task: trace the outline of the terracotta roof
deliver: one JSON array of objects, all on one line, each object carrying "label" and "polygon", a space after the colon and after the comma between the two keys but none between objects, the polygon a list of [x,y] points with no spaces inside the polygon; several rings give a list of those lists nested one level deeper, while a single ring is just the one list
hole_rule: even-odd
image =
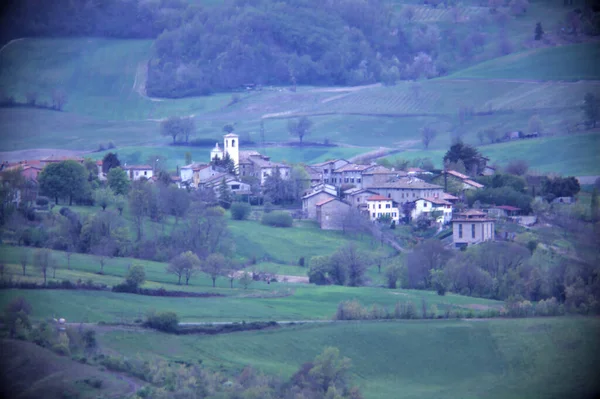
[{"label": "terracotta roof", "polygon": [[329,198],[320,202],[316,204],[317,207],[320,206],[324,205],[332,201],[336,200],[335,196],[334,198]]},{"label": "terracotta roof", "polygon": [[508,211],[519,211],[522,209],[520,208],[506,205],[502,205],[500,206],[495,206],[494,208],[502,209]]},{"label": "terracotta roof", "polygon": [[257,156],[252,156],[247,159],[251,162],[255,164],[259,167],[264,168],[273,168],[277,167],[282,168],[288,168],[290,167],[286,165],[281,163],[273,162],[267,159]]},{"label": "terracotta roof", "polygon": [[361,172],[365,170],[374,167],[371,165],[362,165],[349,163],[339,168],[334,171],[336,173],[350,171],[359,171]]},{"label": "terracotta roof", "polygon": [[318,194],[323,193],[335,198],[335,195],[332,194],[328,192],[323,189],[322,190],[316,191],[306,195],[302,197],[304,199],[309,198],[313,196]]},{"label": "terracotta roof", "polygon": [[469,179],[469,176],[463,174],[453,170],[447,170],[447,174],[449,174],[458,178],[463,179],[461,180]]},{"label": "terracotta roof", "polygon": [[450,194],[444,192],[443,194],[442,192],[442,198],[446,200],[458,200],[459,198]]},{"label": "terracotta roof", "polygon": [[101,160],[97,160],[96,163],[96,165],[102,166],[103,165],[103,161]]},{"label": "terracotta roof", "polygon": [[391,201],[391,198],[386,197],[379,195],[374,195],[372,196],[367,198],[367,201]]},{"label": "terracotta roof", "polygon": [[482,188],[485,186],[472,180],[466,179],[468,180],[464,180],[463,183],[470,185],[477,188]]},{"label": "terracotta roof", "polygon": [[430,202],[434,204],[443,205],[451,205],[451,203],[441,198],[429,197],[425,198],[419,198],[421,199]]},{"label": "terracotta roof", "polygon": [[471,209],[455,214],[458,216],[485,216],[486,214],[484,212],[476,210],[477,209]]},{"label": "terracotta roof", "polygon": [[123,169],[130,170],[152,170],[152,167],[148,165],[130,165],[128,166],[124,166]]},{"label": "terracotta roof", "polygon": [[310,166],[315,167],[319,167],[331,164],[339,161],[343,161],[349,163],[351,163],[350,162],[344,159],[333,159],[335,160],[331,160],[319,163],[313,164]]},{"label": "terracotta roof", "polygon": [[399,189],[442,189],[442,187],[434,184],[427,183],[421,180],[409,179],[400,179],[393,182],[379,183],[375,183],[368,188],[375,189],[379,188],[381,189],[385,188],[392,189],[396,188]]}]

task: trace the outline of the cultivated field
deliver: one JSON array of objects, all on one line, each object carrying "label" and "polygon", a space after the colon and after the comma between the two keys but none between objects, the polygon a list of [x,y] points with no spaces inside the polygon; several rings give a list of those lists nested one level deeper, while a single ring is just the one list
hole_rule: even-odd
[{"label": "cultivated field", "polygon": [[193,362],[201,361],[207,367],[225,370],[239,370],[248,364],[265,372],[289,377],[302,363],[310,360],[328,346],[338,347],[342,355],[352,358],[354,380],[362,389],[367,399],[386,398],[521,398],[592,397],[600,388],[595,372],[600,365],[600,321],[587,318],[546,318],[522,320],[426,321],[344,323],[332,325],[307,325],[270,330],[211,336],[175,336],[158,333],[139,333],[120,331],[101,333],[99,338],[101,345],[131,358],[138,356],[149,359],[156,357]]}]

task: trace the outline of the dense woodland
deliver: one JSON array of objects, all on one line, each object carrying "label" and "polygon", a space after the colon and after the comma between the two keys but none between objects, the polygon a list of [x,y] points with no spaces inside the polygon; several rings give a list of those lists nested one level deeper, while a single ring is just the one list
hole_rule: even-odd
[{"label": "dense woodland", "polygon": [[[273,2],[268,0],[231,0],[206,7],[182,0],[68,1],[25,0],[11,2],[3,19],[3,41],[25,36],[85,36],[156,39],[152,58],[148,62],[147,93],[153,96],[175,98],[241,88],[245,85],[356,85],[380,82],[391,84],[400,79],[429,78],[442,75],[482,53],[486,44],[492,39],[497,50],[492,56],[507,55],[518,47],[505,32],[509,20],[527,12],[528,0],[490,1],[489,12],[467,20],[463,19],[464,6],[453,0],[427,2],[429,7],[448,9],[460,25],[423,24],[413,21],[415,10],[407,5],[399,12],[392,10],[390,2],[382,0],[363,1],[359,0],[294,0]],[[599,34],[600,20],[587,11],[570,18],[566,10],[565,21],[570,21],[587,35]],[[497,28],[500,35],[481,33],[490,26]]]}]

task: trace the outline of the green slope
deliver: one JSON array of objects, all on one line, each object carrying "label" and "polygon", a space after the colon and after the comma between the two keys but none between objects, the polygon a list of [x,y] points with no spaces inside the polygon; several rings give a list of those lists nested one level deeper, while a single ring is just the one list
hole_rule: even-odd
[{"label": "green slope", "polygon": [[176,336],[154,333],[138,334],[120,331],[109,332],[100,336],[101,344],[127,356],[159,357],[195,362],[202,360],[202,364],[211,368],[241,369],[244,365],[251,365],[267,372],[289,377],[302,363],[310,360],[328,346],[338,347],[343,355],[352,359],[354,380],[362,389],[367,399],[486,398],[495,399],[526,398],[591,397],[600,391],[600,385],[594,374],[600,365],[600,322],[595,319],[554,318],[550,319],[507,320],[371,322],[324,325],[308,325],[274,330],[212,336]]}]

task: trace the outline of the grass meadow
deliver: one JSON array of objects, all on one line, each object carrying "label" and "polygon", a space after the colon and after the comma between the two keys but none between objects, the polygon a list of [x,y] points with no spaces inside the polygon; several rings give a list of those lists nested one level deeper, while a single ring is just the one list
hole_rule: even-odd
[{"label": "grass meadow", "polygon": [[102,346],[131,358],[140,357],[147,359],[157,357],[198,363],[213,369],[238,370],[249,364],[264,372],[289,377],[304,362],[310,361],[327,346],[339,347],[341,354],[352,359],[353,382],[360,386],[367,399],[388,398],[523,398],[592,397],[600,388],[595,372],[600,365],[600,321],[592,318],[566,318],[475,320],[455,320],[373,322],[306,325],[214,336],[203,335],[175,336],[152,332],[111,331],[100,333],[99,341]]}]

